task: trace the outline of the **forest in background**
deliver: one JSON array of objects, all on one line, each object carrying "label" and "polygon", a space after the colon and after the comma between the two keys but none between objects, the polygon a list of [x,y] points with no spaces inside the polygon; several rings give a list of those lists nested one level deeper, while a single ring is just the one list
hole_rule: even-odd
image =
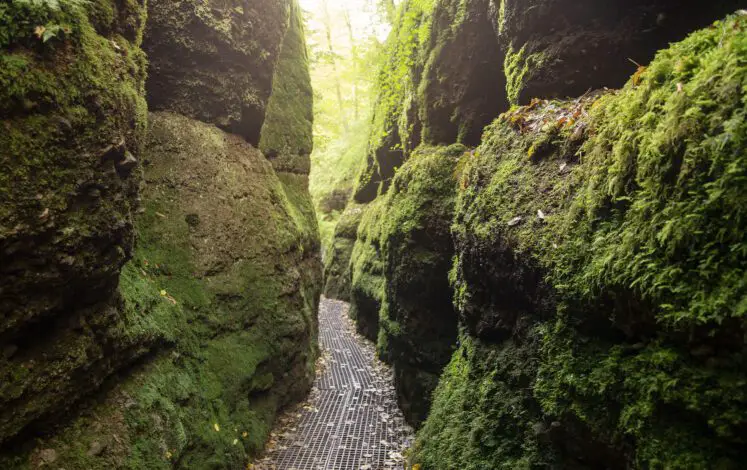
[{"label": "forest in background", "polygon": [[317,210],[323,247],[327,247],[332,237],[335,225],[350,196],[355,179],[365,159],[371,123],[373,104],[376,95],[374,86],[382,56],[383,47],[395,16],[396,5],[393,0],[304,0],[302,5],[306,19],[306,31],[314,96],[314,147],[310,180],[310,190]]}]

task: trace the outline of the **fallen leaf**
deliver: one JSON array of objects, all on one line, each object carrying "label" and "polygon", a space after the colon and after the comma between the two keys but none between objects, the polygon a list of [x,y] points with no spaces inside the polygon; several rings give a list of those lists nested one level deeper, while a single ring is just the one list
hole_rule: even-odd
[{"label": "fallen leaf", "polygon": [[218,432],[220,431],[220,427],[218,423],[214,423],[214,427],[213,425],[215,431]]},{"label": "fallen leaf", "polygon": [[512,227],[517,225],[522,221],[522,217],[521,216],[517,216],[512,219],[507,223],[509,227]]}]

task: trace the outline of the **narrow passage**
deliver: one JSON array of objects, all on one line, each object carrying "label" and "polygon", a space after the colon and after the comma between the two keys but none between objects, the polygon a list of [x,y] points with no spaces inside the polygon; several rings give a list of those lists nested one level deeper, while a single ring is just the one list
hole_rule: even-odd
[{"label": "narrow passage", "polygon": [[266,457],[255,465],[254,469],[300,470],[383,470],[403,468],[403,451],[410,445],[412,430],[405,422],[396,401],[391,370],[376,358],[373,345],[355,333],[354,325],[347,315],[348,303],[322,298],[319,311],[319,339],[322,356],[313,389],[308,400],[281,419],[269,442]]}]

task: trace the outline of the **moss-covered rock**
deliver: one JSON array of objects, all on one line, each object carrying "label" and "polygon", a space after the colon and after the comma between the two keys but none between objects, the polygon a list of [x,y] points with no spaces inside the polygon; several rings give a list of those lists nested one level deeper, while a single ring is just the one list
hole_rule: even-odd
[{"label": "moss-covered rock", "polygon": [[290,24],[283,41],[278,64],[275,70],[272,92],[267,106],[266,117],[261,132],[259,148],[272,163],[274,170],[308,175],[310,170],[310,156],[313,146],[312,126],[313,116],[313,99],[301,10],[295,0],[291,4]]},{"label": "moss-covered rock", "polygon": [[457,255],[454,274],[455,298],[464,327],[462,350],[456,353],[437,391],[432,413],[420,434],[413,459],[425,468],[740,468],[745,458],[745,359],[745,307],[747,300],[745,226],[745,85],[747,81],[747,17],[738,14],[697,33],[659,53],[649,67],[632,78],[622,91],[588,96],[572,102],[537,102],[506,114],[492,125],[463,175],[454,227]]},{"label": "moss-covered rock", "polygon": [[149,57],[147,92],[150,109],[156,111],[165,110],[179,113],[204,122],[212,123],[225,130],[242,136],[253,145],[258,145],[267,105],[271,92],[275,66],[288,25],[290,6],[289,0],[151,0],[148,4],[148,22],[143,46]]},{"label": "moss-covered rock", "polygon": [[[453,252],[450,230],[456,196],[458,174],[461,167],[459,163],[468,154],[464,146],[457,144],[446,148],[421,146],[398,171],[387,193],[367,206],[358,228],[351,258],[351,311],[360,331],[368,338],[376,341],[379,356],[394,366],[395,384],[400,404],[408,421],[418,425],[428,414],[431,396],[443,368],[450,358],[456,338],[457,320],[452,304],[449,276]],[[340,236],[335,241],[342,239],[351,223],[339,227]]]},{"label": "moss-covered rock", "polygon": [[356,240],[358,227],[360,223],[364,208],[356,203],[350,202],[341,215],[336,225],[330,251],[326,257],[324,273],[325,283],[324,296],[350,302],[350,289],[351,279],[350,262],[354,244]]},{"label": "moss-covered rock", "polygon": [[706,4],[696,0],[614,0],[603,2],[591,0],[491,0],[495,27],[502,45],[506,48],[505,67],[508,100],[514,104],[528,104],[532,98],[576,97],[589,90],[605,87],[618,88],[636,71],[636,63],[646,65],[658,50],[667,46],[670,42],[680,40],[695,29],[703,27],[726,14],[734,12],[740,5],[736,0],[715,0]]},{"label": "moss-covered rock", "polygon": [[374,108],[373,120],[368,147],[366,164],[358,176],[354,191],[354,199],[359,203],[368,203],[385,191],[393,176],[396,168],[402,164],[408,152],[415,148],[421,141],[421,125],[419,121],[416,94],[427,52],[423,45],[429,41],[434,0],[408,0],[401,6],[397,21],[387,41],[384,53],[387,60],[382,66],[377,79],[378,94]]},{"label": "moss-covered rock", "polygon": [[142,340],[121,335],[121,300],[116,290],[121,267],[131,255],[133,241],[132,210],[137,205],[138,167],[147,114],[144,96],[145,58],[139,47],[145,14],[142,2],[91,1],[31,2],[16,0],[0,4],[0,211],[0,430],[0,443],[31,424],[57,412],[98,386],[108,374],[142,354]]},{"label": "moss-covered rock", "polygon": [[479,144],[483,128],[508,107],[505,92],[505,76],[503,72],[504,52],[494,33],[488,11],[489,0],[437,0],[433,9],[430,37],[427,46],[428,54],[419,85],[417,102],[422,129],[422,141],[429,144],[449,144],[457,142],[475,146]]},{"label": "moss-covered rock", "polygon": [[316,309],[321,287],[318,235],[308,192],[292,173],[277,177],[267,159],[238,136],[227,134],[213,126],[171,113],[151,114],[151,134],[145,152],[144,212],[136,220],[138,238],[135,257],[124,269],[121,282],[126,314],[122,326],[124,335],[154,337],[158,342],[151,358],[114,383],[69,424],[50,437],[38,441],[12,464],[19,468],[35,468],[47,449],[55,450],[55,463],[68,469],[149,468],[245,468],[248,457],[262,450],[278,409],[304,396],[313,380],[317,330]]},{"label": "moss-covered rock", "polygon": [[369,142],[367,163],[357,179],[354,195],[356,202],[367,203],[386,191],[396,170],[421,143],[433,145],[459,143],[477,146],[484,126],[509,107],[505,97],[504,52],[492,27],[488,0],[407,0],[401,5],[395,26],[387,41],[384,53],[386,58],[377,78],[378,93]]},{"label": "moss-covered rock", "polygon": [[350,257],[350,298],[351,306],[349,312],[351,317],[356,323],[359,333],[376,343],[379,329],[379,313],[384,294],[384,287],[385,283],[379,233],[381,227],[383,212],[380,204],[381,198],[363,207],[356,238]]},{"label": "moss-covered rock", "polygon": [[385,282],[383,302],[379,314],[378,350],[380,355],[393,365],[398,399],[407,420],[416,425],[424,420],[430,407],[431,396],[443,368],[449,360],[456,340],[457,324],[448,275],[451,266],[453,251],[450,228],[455,203],[460,159],[470,155],[462,145],[457,144],[447,148],[419,147],[397,173],[389,190],[381,202],[381,223],[379,235]]}]

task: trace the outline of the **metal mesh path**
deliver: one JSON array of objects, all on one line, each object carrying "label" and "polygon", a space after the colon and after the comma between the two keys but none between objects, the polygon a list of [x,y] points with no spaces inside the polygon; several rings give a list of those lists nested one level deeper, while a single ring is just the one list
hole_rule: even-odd
[{"label": "metal mesh path", "polygon": [[403,468],[402,452],[409,445],[412,431],[406,424],[396,402],[391,370],[376,358],[373,346],[355,333],[353,325],[347,314],[348,305],[343,302],[322,298],[319,313],[319,340],[323,355],[322,363],[308,401],[282,419],[280,426],[272,435],[266,457],[254,467],[282,470],[382,470]]}]

